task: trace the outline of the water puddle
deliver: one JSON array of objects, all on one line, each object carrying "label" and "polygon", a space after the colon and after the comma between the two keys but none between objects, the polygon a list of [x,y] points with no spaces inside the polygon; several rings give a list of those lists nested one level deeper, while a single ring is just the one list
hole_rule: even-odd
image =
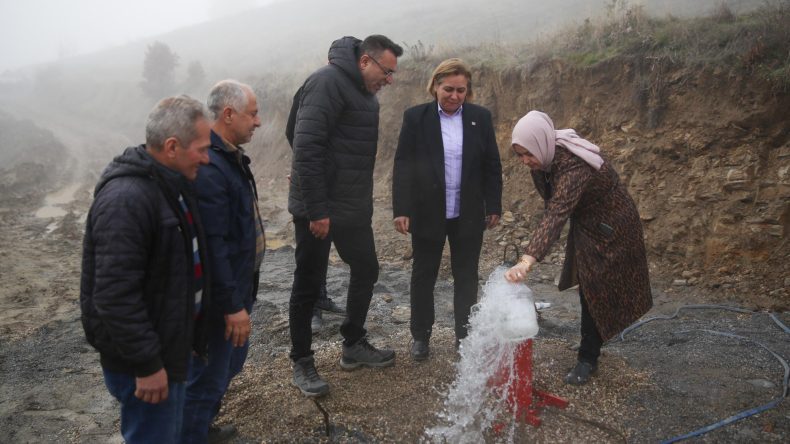
[{"label": "water puddle", "polygon": [[44,205],[35,212],[35,217],[40,218],[55,218],[65,216],[68,212],[61,207],[73,201],[76,192],[79,188],[81,184],[74,183],[46,196],[44,200]]},{"label": "water puddle", "polygon": [[287,246],[291,246],[290,242],[288,242],[284,239],[278,238],[271,236],[267,235],[266,242],[266,246],[267,250],[277,250]]},{"label": "water puddle", "polygon": [[[56,230],[59,226],[60,224],[56,221],[52,221],[54,222],[49,223],[46,228],[45,231],[46,234],[50,234]],[[54,217],[56,216],[51,216]]]},{"label": "water puddle", "polygon": [[506,423],[506,427],[496,439],[513,442],[516,426],[515,413],[508,410],[507,401],[514,386],[516,371],[509,371],[506,379],[495,386],[490,383],[502,374],[501,368],[513,369],[517,348],[523,341],[536,335],[538,331],[537,319],[532,293],[525,284],[511,284],[504,279],[505,266],[500,266],[492,272],[484,288],[484,295],[472,311],[469,334],[461,343],[460,360],[456,367],[456,378],[445,397],[443,408],[438,414],[437,425],[425,431],[426,436],[433,442],[476,443],[489,441],[492,435],[491,428],[496,423]]}]

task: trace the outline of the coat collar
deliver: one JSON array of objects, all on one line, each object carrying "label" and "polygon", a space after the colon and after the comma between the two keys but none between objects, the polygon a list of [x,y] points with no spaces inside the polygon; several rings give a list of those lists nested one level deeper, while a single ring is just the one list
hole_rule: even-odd
[{"label": "coat collar", "polygon": [[210,133],[211,147],[224,152],[234,154],[237,150],[244,154],[244,150],[241,146],[233,145],[228,146],[230,143],[226,141],[217,133],[212,129]]}]

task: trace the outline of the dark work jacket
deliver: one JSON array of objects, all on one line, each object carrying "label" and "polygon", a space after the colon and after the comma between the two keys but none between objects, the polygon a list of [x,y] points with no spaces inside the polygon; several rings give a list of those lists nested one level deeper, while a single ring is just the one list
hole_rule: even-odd
[{"label": "dark work jacket", "polygon": [[195,182],[203,224],[208,242],[213,283],[212,294],[213,305],[209,315],[216,317],[235,313],[245,308],[249,310],[256,296],[258,275],[255,268],[256,250],[256,219],[253,199],[258,199],[253,175],[249,167],[250,160],[246,155],[242,155],[242,165],[238,162],[234,153],[227,150],[221,137],[211,130],[210,164],[201,167]]},{"label": "dark work jacket", "polygon": [[[183,195],[192,213],[204,270],[208,270],[205,239],[192,186],[182,175],[161,165],[147,153],[144,146],[127,148],[123,154],[115,158],[104,171],[94,193],[95,198],[89,213],[84,236],[80,296],[81,318],[88,342],[100,352],[102,367],[111,371],[133,374],[139,377],[151,375],[164,367],[170,381],[179,382],[186,380],[188,365],[193,350],[201,355],[205,353],[205,321],[194,322],[194,270],[191,233],[184,213],[178,201],[179,192]],[[202,304],[211,302],[210,273],[205,271]]]},{"label": "dark work jacket", "polygon": [[328,53],[329,63],[308,77],[294,106],[296,110],[293,132],[293,157],[288,208],[294,217],[315,220],[330,218],[332,223],[350,226],[370,226],[372,215],[373,170],[377,151],[379,104],[374,95],[367,91],[357,64],[358,47],[361,41],[353,37],[345,37],[333,42]]},{"label": "dark work jacket", "polygon": [[[410,231],[413,236],[442,241],[446,235],[446,205],[444,149],[437,101],[433,101],[410,108],[405,111],[393,168],[392,200],[394,217],[405,216],[410,217]],[[492,214],[501,215],[502,174],[500,159],[490,112],[485,108],[466,102],[462,110],[463,134],[460,212],[458,223],[459,235],[464,236],[481,232],[485,227],[485,217]]]}]

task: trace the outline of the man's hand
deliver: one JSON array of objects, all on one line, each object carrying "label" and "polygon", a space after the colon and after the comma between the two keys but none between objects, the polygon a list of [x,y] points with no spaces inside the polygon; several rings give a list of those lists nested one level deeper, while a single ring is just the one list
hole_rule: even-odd
[{"label": "man's hand", "polygon": [[496,227],[500,219],[500,216],[496,214],[491,214],[486,217],[486,228],[489,229]]},{"label": "man's hand", "polygon": [[395,229],[400,233],[405,235],[408,233],[410,221],[410,218],[406,216],[398,216],[394,220]]},{"label": "man's hand", "polygon": [[309,227],[310,231],[316,238],[321,239],[325,239],[329,233],[330,223],[330,218],[325,218],[315,221],[311,221]]},{"label": "man's hand", "polygon": [[244,345],[250,336],[251,328],[251,324],[249,316],[245,308],[238,312],[231,314],[226,314],[224,317],[226,326],[225,327],[225,340],[231,339],[232,343],[235,347],[240,347]]},{"label": "man's hand", "polygon": [[153,374],[145,377],[136,377],[136,388],[134,393],[135,397],[147,403],[156,404],[163,402],[168,399],[168,380],[166,370],[163,368]]}]

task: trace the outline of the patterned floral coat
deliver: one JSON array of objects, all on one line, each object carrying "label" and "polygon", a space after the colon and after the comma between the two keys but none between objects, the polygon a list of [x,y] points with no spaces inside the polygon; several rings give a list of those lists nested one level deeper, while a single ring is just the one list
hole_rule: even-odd
[{"label": "patterned floral coat", "polygon": [[532,175],[536,188],[545,201],[545,212],[525,252],[541,261],[559,236],[566,221],[570,218],[570,228],[566,248],[566,255],[558,289],[563,290],[579,284],[599,333],[604,340],[610,339],[645,314],[652,307],[652,300],[642,228],[636,206],[611,164],[606,159],[599,172],[563,147],[557,146],[551,172],[533,171]]}]

